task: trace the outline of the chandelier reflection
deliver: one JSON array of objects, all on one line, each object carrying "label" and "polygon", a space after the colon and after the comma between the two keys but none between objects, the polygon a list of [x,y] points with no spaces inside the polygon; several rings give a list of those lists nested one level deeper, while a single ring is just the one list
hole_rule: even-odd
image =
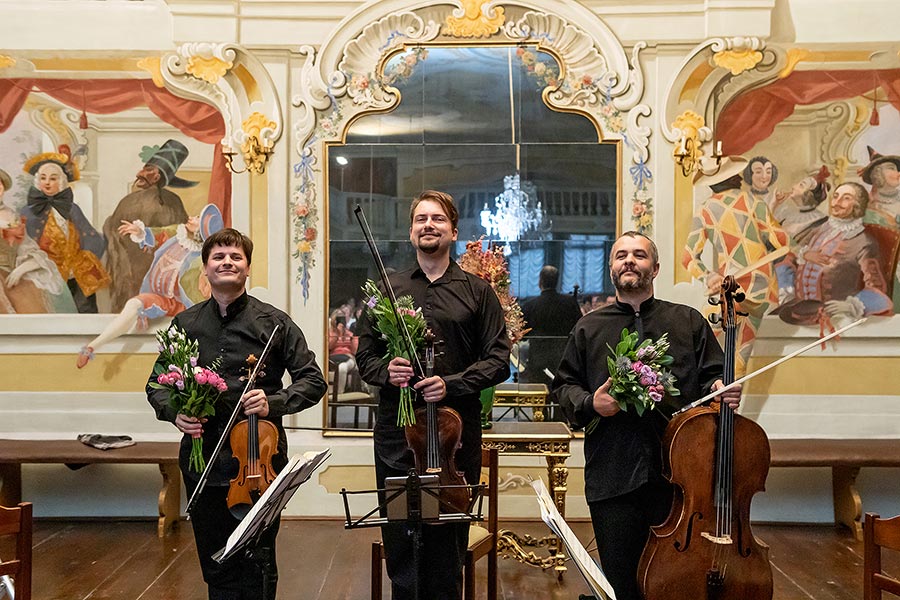
[{"label": "chandelier reflection", "polygon": [[550,229],[551,222],[537,197],[536,189],[533,183],[521,180],[519,172],[504,177],[504,191],[494,199],[495,211],[491,211],[486,202],[480,214],[481,224],[489,236],[505,241],[514,241],[526,238],[539,239]]}]

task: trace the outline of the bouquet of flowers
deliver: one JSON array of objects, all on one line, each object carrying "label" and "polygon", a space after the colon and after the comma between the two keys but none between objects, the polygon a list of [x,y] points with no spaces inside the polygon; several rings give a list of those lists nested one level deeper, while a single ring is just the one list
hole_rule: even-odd
[{"label": "bouquet of flowers", "polygon": [[[669,344],[666,333],[654,342],[648,338],[638,344],[638,332],[630,332],[625,327],[621,333],[620,340],[614,350],[608,346],[611,356],[607,357],[608,368],[612,381],[609,393],[617,402],[621,410],[626,411],[629,405],[633,406],[639,417],[646,411],[654,409],[667,392],[671,397],[680,395],[679,389],[675,388],[676,379],[665,367],[671,365],[674,359],[668,354]],[[590,434],[597,428],[600,418],[596,417],[586,428],[586,433]]]},{"label": "bouquet of flowers", "polygon": [[[184,331],[173,325],[167,329],[156,332],[161,359],[157,363],[154,370],[156,381],[149,384],[151,388],[167,390],[169,394],[169,402],[176,412],[193,418],[205,418],[215,414],[215,404],[221,393],[227,390],[226,382],[213,370],[218,368],[220,360],[216,359],[209,368],[198,366],[198,342],[187,337]],[[205,462],[202,451],[203,439],[199,435],[193,438],[189,464],[190,469],[198,473],[205,469]]]},{"label": "bouquet of flowers", "polygon": [[489,283],[499,299],[503,312],[508,336],[512,345],[521,340],[530,330],[526,328],[522,311],[515,297],[510,294],[510,278],[507,263],[501,246],[497,246],[487,250],[482,250],[482,239],[467,242],[466,251],[459,259],[458,264],[464,270],[480,277]]},{"label": "bouquet of flowers", "polygon": [[[379,332],[387,344],[387,351],[384,357],[385,361],[389,361],[394,357],[401,357],[413,362],[413,357],[409,355],[401,326],[394,311],[391,306],[390,299],[386,297],[372,280],[367,280],[362,289],[367,296],[366,309],[374,329]],[[424,345],[426,323],[420,308],[415,307],[412,297],[407,295],[397,298],[397,309],[406,326],[416,350]],[[414,425],[416,421],[413,404],[414,393],[407,385],[400,388],[400,401],[398,413],[398,426]]]}]

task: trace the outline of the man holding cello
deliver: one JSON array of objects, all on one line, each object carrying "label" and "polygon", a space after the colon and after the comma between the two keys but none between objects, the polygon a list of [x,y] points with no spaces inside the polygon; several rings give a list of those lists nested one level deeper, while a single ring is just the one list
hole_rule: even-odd
[{"label": "man holding cello", "polygon": [[[380,387],[379,406],[374,432],[375,467],[378,487],[383,489],[386,477],[407,475],[421,449],[408,447],[405,430],[397,425],[400,386],[411,385],[425,401],[455,410],[461,418],[461,447],[455,452],[455,465],[469,484],[478,484],[481,456],[480,391],[503,381],[509,376],[509,346],[502,309],[497,296],[487,282],[462,270],[451,258],[450,250],[457,237],[458,212],[449,193],[426,191],[413,200],[410,212],[410,240],[416,252],[417,264],[408,270],[392,274],[389,279],[397,297],[411,295],[434,334],[436,350],[432,377],[415,371],[409,360],[396,356],[385,362],[386,345],[365,313],[361,319],[356,358],[363,380]],[[416,562],[409,528],[401,524],[389,524],[382,527],[388,574],[392,582],[392,599],[457,600],[462,596],[461,572],[467,546],[469,523],[463,523],[423,526],[422,547]]]},{"label": "man holding cello", "polygon": [[[723,353],[706,319],[694,308],[654,298],[653,282],[659,272],[658,250],[653,241],[638,232],[626,232],[615,241],[610,254],[610,275],[616,291],[616,302],[582,316],[570,335],[564,354],[551,387],[570,423],[583,428],[599,416],[597,428],[585,436],[585,495],[590,509],[601,565],[619,600],[641,600],[637,574],[638,565],[652,526],[662,523],[668,515],[673,501],[673,487],[663,476],[661,441],[669,417],[676,410],[723,386]],[[675,359],[670,367],[681,395],[674,398],[666,395],[656,408],[639,417],[632,410],[622,411],[609,392],[611,384],[607,362],[611,349],[616,347],[623,328],[639,334],[640,339],[656,340],[668,333],[669,353]],[[740,386],[720,394],[721,399],[734,409],[740,404]]]},{"label": "man holding cello", "polygon": [[[261,462],[259,449],[267,442],[277,449],[263,468],[278,473],[288,462],[286,437],[281,417],[309,408],[319,402],[328,387],[301,330],[285,312],[246,294],[245,284],[249,274],[253,245],[250,239],[235,229],[225,228],[208,237],[202,247],[201,256],[212,297],[176,315],[171,322],[199,344],[199,365],[208,367],[220,359],[216,372],[226,381],[227,389],[217,402],[215,415],[202,419],[176,414],[170,404],[167,391],[147,386],[147,396],[159,419],[171,422],[184,434],[181,445],[180,464],[188,496],[192,495],[201,475],[190,469],[188,460],[193,437],[202,435],[204,455],[208,459],[220,438],[230,434],[225,429],[237,402],[242,402],[244,415],[256,415],[260,425],[269,424],[268,433],[277,433],[277,441],[257,439],[256,463]],[[265,533],[259,545],[268,550],[262,569],[241,554],[219,564],[210,557],[225,546],[228,538],[240,521],[240,512],[227,499],[230,485],[238,481],[238,466],[248,462],[248,456],[241,456],[234,438],[227,439],[191,512],[191,519],[204,580],[208,584],[209,600],[275,600],[277,573],[274,548],[278,524]],[[254,388],[241,395],[250,370],[261,355],[275,327],[279,326],[268,355],[258,370]],[[285,389],[281,381],[286,371],[293,382]],[[243,453],[253,452],[245,439],[241,444]]]}]

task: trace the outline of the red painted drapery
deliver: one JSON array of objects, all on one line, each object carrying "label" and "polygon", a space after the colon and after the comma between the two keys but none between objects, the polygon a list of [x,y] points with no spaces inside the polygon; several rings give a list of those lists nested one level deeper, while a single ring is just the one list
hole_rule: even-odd
[{"label": "red painted drapery", "polygon": [[777,125],[793,113],[796,105],[807,105],[855,97],[872,91],[879,87],[886,93],[888,102],[900,111],[900,69],[884,70],[857,70],[799,71],[764,87],[742,94],[725,107],[716,124],[715,137],[722,142],[724,155],[739,155],[748,151],[761,141],[769,137]]},{"label": "red painted drapery", "polygon": [[0,79],[0,133],[6,131],[32,91],[44,93],[73,108],[87,113],[104,114],[116,113],[140,106],[146,106],[163,121],[177,128],[186,135],[199,141],[215,145],[208,201],[218,206],[229,225],[231,218],[231,173],[226,166],[221,150],[221,141],[225,134],[224,119],[215,107],[202,102],[180,98],[144,79],[100,79],[84,80],[62,79]]}]

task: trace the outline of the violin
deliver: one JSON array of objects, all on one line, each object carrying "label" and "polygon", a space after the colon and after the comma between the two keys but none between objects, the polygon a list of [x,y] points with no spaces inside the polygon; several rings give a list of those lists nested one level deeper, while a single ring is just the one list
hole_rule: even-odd
[{"label": "violin", "polygon": [[[457,411],[448,407],[438,407],[435,402],[427,402],[425,407],[415,410],[416,423],[405,428],[405,433],[408,447],[412,450],[415,458],[416,471],[420,474],[437,474],[440,491],[439,495],[442,512],[464,512],[469,509],[470,495],[463,473],[457,470],[455,463],[455,453],[461,447],[462,419]],[[425,334],[425,378],[433,376],[434,362],[434,335],[430,327]],[[461,486],[447,488],[443,486]]]},{"label": "violin", "polygon": [[[638,571],[640,587],[645,600],[772,600],[773,578],[766,545],[754,538],[750,526],[750,504],[754,493],[764,490],[770,459],[768,438],[762,428],[753,421],[736,414],[726,402],[720,402],[718,408],[698,407],[674,416],[663,435],[663,451],[669,479],[676,486],[673,507],[665,523],[651,528],[651,533],[642,555]],[[744,299],[732,275],[723,280],[721,297],[710,301],[721,306],[721,316],[715,315],[725,331],[725,365],[723,381],[727,385],[733,381],[736,348],[735,303]]]},{"label": "violin", "polygon": [[276,426],[270,421],[260,420],[256,414],[251,414],[244,420],[237,422],[231,431],[230,438],[232,453],[239,462],[238,475],[230,481],[227,502],[228,509],[236,518],[243,519],[251,508],[277,477],[273,467],[272,458],[278,451],[279,434]]}]

